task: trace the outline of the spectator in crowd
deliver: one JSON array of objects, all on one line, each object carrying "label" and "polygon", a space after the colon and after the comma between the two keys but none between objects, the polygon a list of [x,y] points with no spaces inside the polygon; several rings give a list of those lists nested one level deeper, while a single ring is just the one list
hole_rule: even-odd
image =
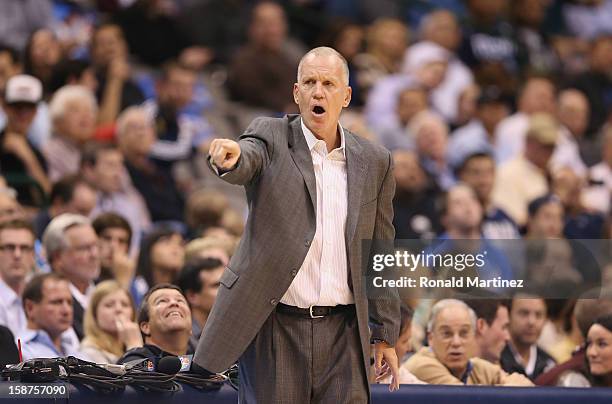
[{"label": "spectator in crowd", "polygon": [[612,63],[612,35],[608,34],[599,36],[593,40],[590,47],[589,59],[589,68],[576,76],[569,79],[568,83],[570,87],[578,89],[585,94],[589,102],[589,107],[591,112],[589,122],[586,133],[593,135],[600,129],[608,117],[612,106],[609,95],[612,90],[612,80],[609,75],[609,70]]},{"label": "spectator in crowd", "polygon": [[58,40],[53,31],[47,28],[42,28],[33,32],[29,38],[24,51],[24,72],[35,77],[41,81],[45,95],[49,95],[50,85],[53,69],[59,62],[62,56],[62,51]]},{"label": "spectator in crowd", "polygon": [[133,360],[149,358],[159,358],[170,355],[175,356],[184,355],[188,353],[189,338],[192,330],[191,319],[191,312],[187,300],[178,286],[162,283],[151,288],[144,297],[138,313],[137,321],[144,339],[144,346],[127,351],[119,360],[118,363],[125,363]]},{"label": "spectator in crowd", "polygon": [[133,302],[129,292],[116,281],[108,280],[97,285],[92,295],[90,304],[85,312],[84,325],[85,337],[81,343],[80,348],[81,352],[93,362],[114,364],[128,350],[142,346],[143,342],[139,327],[135,320],[135,311]]},{"label": "spectator in crowd", "polygon": [[140,235],[150,227],[151,219],[146,204],[142,196],[131,183],[124,161],[124,157],[118,147],[111,143],[92,143],[85,148],[81,162],[81,170],[83,177],[97,192],[97,203],[91,214],[91,218],[105,212],[120,212],[129,222],[134,234],[131,245],[132,249],[137,249],[141,239]]},{"label": "spectator in crowd", "polygon": [[73,321],[73,302],[68,281],[60,275],[52,273],[35,276],[29,281],[24,290],[23,297],[23,303],[27,321],[27,328],[18,334],[22,344],[23,360],[38,358],[50,358],[70,356],[82,356],[79,350],[79,342],[71,328]]},{"label": "spectator in crowd", "polygon": [[457,150],[472,146],[475,144],[487,144],[491,149],[495,150],[495,131],[501,121],[507,117],[509,113],[509,103],[497,87],[485,87],[480,91],[476,101],[476,106],[475,117],[469,121],[466,125],[460,127],[452,132],[448,150]]},{"label": "spectator in crowd", "polygon": [[[194,46],[191,40],[179,24],[175,10],[163,2],[157,1],[144,0],[135,2],[125,9],[120,11],[114,15],[114,19],[123,30],[132,55],[136,56],[144,64],[156,66],[171,58],[178,58],[184,63],[188,63],[193,69],[202,69],[210,60],[212,56],[210,50],[198,46]],[[155,42],[155,46],[150,45]]]},{"label": "spectator in crowd", "polygon": [[558,98],[558,111],[557,115],[560,125],[560,135],[556,150],[551,159],[551,167],[555,170],[564,167],[570,168],[576,175],[585,176],[587,171],[587,167],[581,154],[585,154],[587,158],[592,159],[591,154],[593,154],[588,143],[589,141],[586,137],[586,131],[590,112],[588,101],[585,96],[581,91],[574,89],[567,89],[560,92]]},{"label": "spectator in crowd", "polygon": [[42,150],[49,167],[49,177],[53,182],[66,175],[75,174],[79,171],[82,151],[86,143],[93,138],[96,123],[97,105],[94,95],[88,88],[78,85],[67,85],[58,90],[53,96],[49,106],[50,114],[53,125],[53,135],[43,146]]},{"label": "spectator in crowd", "polygon": [[40,210],[33,220],[37,238],[41,238],[44,231],[52,219],[64,213],[70,213],[77,214],[88,217],[96,206],[97,198],[95,191],[83,178],[77,175],[69,175],[60,179],[53,184],[50,195],[50,204],[48,208]]},{"label": "spectator in crowd", "polygon": [[597,318],[589,330],[587,336],[587,344],[586,355],[589,367],[589,370],[593,386],[612,387],[612,314],[606,315],[608,316]]},{"label": "spectator in crowd", "polygon": [[420,41],[427,41],[438,45],[448,51],[448,58],[444,79],[431,94],[431,100],[436,109],[449,123],[456,124],[459,117],[459,102],[461,94],[473,83],[473,74],[457,56],[456,52],[462,40],[462,34],[456,17],[450,10],[438,9],[429,13],[421,20],[420,29]]},{"label": "spectator in crowd", "polygon": [[[34,77],[27,75],[17,75],[12,77],[7,81],[2,100],[2,106],[6,116],[6,126],[0,132],[0,158],[2,170],[8,181],[8,185],[14,187],[18,192],[18,196],[21,203],[31,206],[44,206],[46,194],[50,191],[51,184],[47,175],[47,165],[44,157],[28,139],[27,136],[35,116],[37,104],[41,101],[42,93],[42,87],[40,81]],[[25,180],[20,177],[25,176]]]},{"label": "spectator in crowd", "polygon": [[74,311],[74,318],[73,327],[79,339],[83,339],[83,322],[84,312],[88,307],[94,288],[94,281],[100,276],[100,263],[97,237],[89,219],[80,215],[66,213],[55,217],[49,224],[43,235],[42,240],[50,265],[54,273],[64,276],[69,283],[69,290],[71,294]]},{"label": "spectator in crowd", "polygon": [[136,276],[132,290],[135,301],[139,304],[147,290],[156,285],[166,283],[174,283],[180,271],[184,264],[184,241],[182,235],[172,228],[166,227],[160,227],[146,235],[142,243],[137,263]]},{"label": "spectator in crowd", "polygon": [[534,114],[547,114],[554,115],[556,111],[555,86],[552,81],[545,77],[541,76],[534,76],[527,79],[517,93],[517,112],[509,116],[501,121],[496,128],[495,135],[496,158],[498,163],[503,163],[521,155],[525,147],[525,139],[530,127],[530,117]]},{"label": "spectator in crowd", "polygon": [[379,80],[371,90],[366,103],[365,115],[369,126],[374,130],[381,132],[389,129],[400,130],[399,117],[396,112],[398,97],[401,91],[407,88],[420,87],[427,92],[429,103],[431,103],[431,95],[444,81],[448,65],[449,53],[446,49],[432,42],[424,41],[411,46],[406,52],[405,72],[388,76]]},{"label": "spectator in crowd", "polygon": [[588,209],[594,211],[601,213],[605,215],[611,212],[612,190],[612,125],[608,124],[602,129],[601,162],[591,167],[588,174],[588,187],[584,191],[584,197],[583,201]]},{"label": "spectator in crowd", "polygon": [[448,162],[448,127],[444,121],[437,115],[428,111],[423,111],[412,119],[409,129],[414,137],[416,151],[421,159],[421,163],[426,172],[434,178],[438,186],[443,190],[449,189],[454,183],[454,177],[450,170]]},{"label": "spectator in crowd", "polygon": [[99,280],[114,280],[120,284],[122,288],[127,289],[132,285],[136,267],[136,262],[129,256],[129,251],[133,234],[132,229],[128,221],[122,215],[112,212],[107,212],[97,216],[92,223],[92,225],[98,237],[99,250],[101,269]]},{"label": "spectator in crowd", "polygon": [[264,1],[254,6],[248,31],[248,43],[237,51],[229,67],[227,84],[232,99],[239,101],[250,107],[265,109],[276,113],[295,110],[291,89],[294,83],[298,60],[289,53],[285,47],[287,39],[287,22],[283,8],[278,4],[268,1]]},{"label": "spectator in crowd", "polygon": [[192,334],[189,342],[190,350],[195,351],[202,331],[216,298],[218,289],[220,285],[220,279],[224,270],[224,265],[220,260],[213,258],[199,258],[192,261],[188,261],[181,271],[178,277],[177,284],[182,290],[190,306],[192,318]]},{"label": "spectator in crowd", "polygon": [[396,114],[398,122],[397,126],[393,125],[389,125],[378,131],[378,137],[383,146],[392,151],[399,149],[414,149],[414,135],[409,130],[413,118],[423,111],[428,110],[428,95],[424,88],[416,83],[408,84],[401,90],[397,96]]},{"label": "spectator in crowd", "polygon": [[16,192],[11,188],[4,187],[0,189],[0,224],[13,219],[18,219],[24,218],[25,214],[23,208],[19,203],[16,198]]},{"label": "spectator in crowd", "polygon": [[355,58],[363,49],[363,44],[365,36],[365,28],[351,20],[340,17],[330,19],[327,23],[326,29],[318,40],[319,46],[329,46],[335,49],[346,59],[349,70],[349,85],[352,89],[352,96],[351,105],[356,106],[362,106],[364,101],[357,80],[357,70],[354,62]]},{"label": "spectator in crowd", "polygon": [[438,302],[433,306],[427,328],[429,347],[424,347],[415,354],[403,365],[417,377],[427,383],[436,384],[467,385],[498,385],[531,386],[531,382],[523,376],[518,374],[508,374],[498,366],[475,356],[472,351],[475,340],[475,332],[477,319],[473,310],[462,301],[453,299],[445,299]]},{"label": "spectator in crowd", "polygon": [[540,286],[548,284],[553,281],[558,281],[571,284],[575,287],[593,286],[601,281],[601,271],[598,265],[592,261],[592,253],[584,252],[564,238],[563,229],[565,221],[564,210],[561,200],[555,195],[547,194],[532,201],[528,206],[529,218],[527,226],[526,265],[527,271],[526,278]]},{"label": "spectator in crowd", "polygon": [[53,2],[50,0],[10,0],[2,2],[0,6],[0,14],[2,18],[0,25],[0,37],[2,41],[20,51],[24,49],[27,40],[31,33],[36,30],[43,27],[48,27],[52,24],[53,10]]},{"label": "spectator in crowd", "polygon": [[[3,43],[0,43],[0,93],[5,95],[5,89],[7,81],[12,77],[21,73],[22,69],[21,61],[19,52],[15,49]],[[0,124],[4,125],[5,117],[2,111],[0,109]]]},{"label": "spectator in crowd", "polygon": [[[571,358],[573,352],[584,344],[584,338],[581,334],[573,312],[578,299],[570,298],[562,299],[546,299],[547,309],[547,322],[546,322],[541,335],[538,341],[538,345],[544,347],[557,363],[562,363]],[[571,296],[572,287],[571,283],[565,283],[558,281],[554,281],[555,285],[560,292],[560,296]],[[568,290],[568,293],[563,292],[564,289]]]},{"label": "spectator in crowd", "polygon": [[[493,245],[491,241],[482,236],[483,209],[473,189],[464,184],[460,183],[450,188],[446,194],[441,197],[438,205],[440,218],[445,231],[437,240],[436,244],[432,247],[436,253],[441,253],[451,251],[455,253],[459,251],[482,255],[486,251],[486,259],[487,273],[477,273],[481,279],[487,278],[492,279],[499,276],[505,279],[514,279],[514,273],[508,258],[502,250]],[[462,271],[463,276],[476,268],[471,267]]]},{"label": "spectator in crowd", "polygon": [[218,192],[204,188],[192,192],[187,201],[185,220],[190,232],[193,237],[202,237],[208,228],[223,227],[223,218],[230,209],[228,197]]},{"label": "spectator in crowd", "polygon": [[526,135],[525,150],[518,156],[500,166],[497,173],[493,196],[493,202],[509,214],[512,219],[520,226],[526,225],[527,217],[527,206],[529,202],[538,197],[545,195],[549,190],[547,179],[548,164],[553,153],[558,139],[559,128],[556,122],[550,115],[536,114],[529,119],[529,128]]},{"label": "spectator in crowd", "polygon": [[509,319],[508,308],[503,300],[487,296],[487,297],[465,300],[465,302],[474,311],[477,318],[476,322],[475,335],[476,347],[475,356],[496,364],[500,363],[501,354],[507,343],[510,339],[509,328]]},{"label": "spectator in crowd", "polygon": [[[537,385],[559,386],[570,387],[585,387],[589,386],[589,372],[587,368],[586,353],[586,346],[582,345],[579,349],[575,350],[569,360],[556,366],[539,376],[535,381]],[[612,307],[611,290],[598,287],[581,295],[574,308],[574,316],[579,330],[582,337],[586,340],[588,332],[595,319],[612,313]]]},{"label": "spectator in crowd", "polygon": [[[517,226],[504,210],[495,205],[492,199],[492,195],[495,179],[496,168],[492,149],[485,143],[473,142],[475,143],[462,143],[450,148],[453,152],[453,165],[458,180],[468,185],[474,190],[479,201],[483,207],[482,233],[485,238],[492,239],[519,239],[520,235]],[[461,149],[469,148],[465,152]]]},{"label": "spectator in crowd", "polygon": [[546,319],[546,304],[544,299],[523,295],[517,295],[512,299],[510,307],[510,334],[511,338],[501,354],[501,367],[507,372],[518,372],[532,380],[556,365],[553,358],[541,348],[537,346],[537,341],[540,335]]},{"label": "spectator in crowd", "polygon": [[21,219],[14,219],[0,224],[0,324],[9,328],[15,335],[20,333],[26,326],[26,319],[22,301],[22,296],[27,280],[34,268],[34,248],[35,236],[32,226],[27,222]]},{"label": "spectator in crowd", "polygon": [[192,2],[179,10],[179,20],[182,28],[187,31],[189,36],[196,43],[212,50],[214,54],[214,62],[226,65],[242,44],[245,36],[245,29],[248,25],[250,16],[249,10],[242,1],[210,0],[205,2]]},{"label": "spectator in crowd", "polygon": [[229,264],[229,260],[233,254],[236,244],[235,240],[231,240],[208,235],[207,237],[197,238],[190,241],[185,247],[185,261],[189,262],[196,259],[212,258],[220,260],[225,265]]},{"label": "spectator in crowd", "polygon": [[548,74],[557,73],[560,67],[560,62],[551,45],[552,38],[544,29],[543,22],[544,24],[548,8],[551,5],[540,1],[516,0],[508,3],[510,3],[512,22],[515,28],[516,41],[525,63],[529,65],[528,69],[534,71]]},{"label": "spectator in crowd", "polygon": [[141,104],[144,100],[142,92],[138,86],[132,81],[128,56],[128,48],[121,28],[117,25],[110,23],[98,25],[92,34],[90,51],[92,66],[94,67],[99,85],[96,94],[100,107],[98,118],[99,124],[110,124],[116,120],[120,112],[129,106]]},{"label": "spectator in crowd", "polygon": [[181,221],[183,217],[183,210],[184,202],[171,175],[165,170],[160,169],[150,158],[150,152],[157,137],[151,119],[143,108],[137,107],[130,107],[121,114],[117,123],[117,139],[119,148],[125,159],[125,165],[134,186],[144,198],[151,216],[152,222],[168,220]]},{"label": "spectator in crowd", "polygon": [[380,18],[372,23],[367,29],[366,34],[366,51],[356,56],[354,60],[356,71],[357,84],[361,93],[366,97],[370,89],[379,81],[387,76],[400,72],[401,66],[405,52],[409,43],[409,31],[405,24],[398,19],[390,18]]},{"label": "spectator in crowd", "polygon": [[393,222],[396,232],[396,239],[409,239],[432,240],[442,229],[435,203],[441,191],[434,181],[425,171],[420,164],[418,156],[414,151],[397,150],[393,152],[394,165],[394,175],[396,183],[396,190],[393,203],[394,207],[394,217]]},{"label": "spectator in crowd", "polygon": [[505,16],[505,10],[508,4],[508,0],[467,0],[468,14],[467,21],[462,24],[463,30],[463,40],[458,53],[462,61],[473,70],[477,81],[484,85],[497,85],[505,91],[514,91],[521,68],[524,60],[516,43],[514,29]]},{"label": "spectator in crowd", "polygon": [[551,190],[559,199],[563,206],[565,212],[563,226],[563,235],[569,239],[597,239],[602,238],[604,234],[605,218],[601,213],[592,212],[585,208],[583,204],[583,190],[585,186],[583,177],[576,174],[574,170],[564,167],[554,172],[552,176]]},{"label": "spectator in crowd", "polygon": [[171,61],[164,65],[159,79],[156,86],[157,98],[146,102],[145,107],[154,119],[158,137],[152,148],[151,155],[161,167],[170,170],[172,163],[192,158],[194,150],[203,151],[208,149],[208,145],[213,135],[211,125],[201,116],[195,116],[186,113],[182,110],[192,101],[197,77],[196,72],[175,62]]},{"label": "spectator in crowd", "polygon": [[54,67],[49,85],[49,90],[52,94],[65,85],[82,85],[95,93],[98,88],[98,82],[93,67],[87,62],[83,60],[63,59]]}]

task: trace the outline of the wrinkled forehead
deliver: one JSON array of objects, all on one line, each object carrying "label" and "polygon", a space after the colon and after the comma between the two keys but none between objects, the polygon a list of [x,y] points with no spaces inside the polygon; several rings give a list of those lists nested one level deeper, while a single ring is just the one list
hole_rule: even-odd
[{"label": "wrinkled forehead", "polygon": [[298,81],[302,81],[304,77],[309,77],[313,76],[320,77],[342,81],[348,83],[348,74],[344,69],[343,62],[335,55],[331,54],[318,54],[314,53],[305,56],[300,63],[298,67]]},{"label": "wrinkled forehead", "polygon": [[471,330],[472,324],[470,317],[470,314],[468,310],[462,307],[458,306],[451,306],[443,309],[438,313],[436,318],[435,325],[435,329],[449,329],[453,330],[460,329],[468,326]]}]

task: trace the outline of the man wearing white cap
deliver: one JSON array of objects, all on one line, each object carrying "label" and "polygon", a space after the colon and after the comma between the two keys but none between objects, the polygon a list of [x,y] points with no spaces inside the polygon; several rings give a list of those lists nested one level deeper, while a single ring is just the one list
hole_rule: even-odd
[{"label": "man wearing white cap", "polygon": [[27,134],[36,114],[37,106],[42,97],[42,84],[37,78],[27,75],[17,75],[10,78],[7,82],[2,101],[2,106],[7,118],[6,126],[0,133],[0,161],[2,173],[6,178],[9,185],[17,189],[20,202],[26,205],[40,205],[43,201],[43,196],[40,191],[48,192],[50,188],[50,182],[46,173],[46,165],[44,157],[28,140]]}]

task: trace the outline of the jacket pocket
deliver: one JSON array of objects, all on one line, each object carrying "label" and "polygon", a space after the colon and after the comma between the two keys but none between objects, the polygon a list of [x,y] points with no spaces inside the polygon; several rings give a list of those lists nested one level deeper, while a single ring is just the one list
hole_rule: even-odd
[{"label": "jacket pocket", "polygon": [[228,289],[232,287],[239,277],[239,275],[234,272],[227,266],[226,266],[222,276],[221,275],[220,283],[227,287]]}]

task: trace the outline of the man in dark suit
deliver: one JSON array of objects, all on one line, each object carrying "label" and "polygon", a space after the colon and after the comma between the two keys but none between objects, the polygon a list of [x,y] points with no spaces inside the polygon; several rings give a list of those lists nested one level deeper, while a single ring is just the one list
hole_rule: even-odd
[{"label": "man in dark suit", "polygon": [[228,183],[245,185],[250,211],[244,235],[221,279],[217,300],[208,318],[194,358],[197,364],[210,371],[219,372],[240,361],[240,403],[309,403],[314,402],[359,403],[370,402],[368,376],[370,364],[370,343],[374,344],[377,374],[383,377],[390,373],[395,377],[389,389],[398,389],[398,360],[393,347],[399,335],[399,300],[391,298],[368,301],[361,260],[363,239],[394,240],[392,200],[395,188],[390,152],[342,129],[338,122],[341,109],[348,106],[351,98],[346,60],[332,48],[316,48],[305,54],[298,68],[298,83],[294,84],[293,95],[301,113],[281,119],[257,118],[237,141],[218,139],[211,144],[209,161],[214,172]]}]

